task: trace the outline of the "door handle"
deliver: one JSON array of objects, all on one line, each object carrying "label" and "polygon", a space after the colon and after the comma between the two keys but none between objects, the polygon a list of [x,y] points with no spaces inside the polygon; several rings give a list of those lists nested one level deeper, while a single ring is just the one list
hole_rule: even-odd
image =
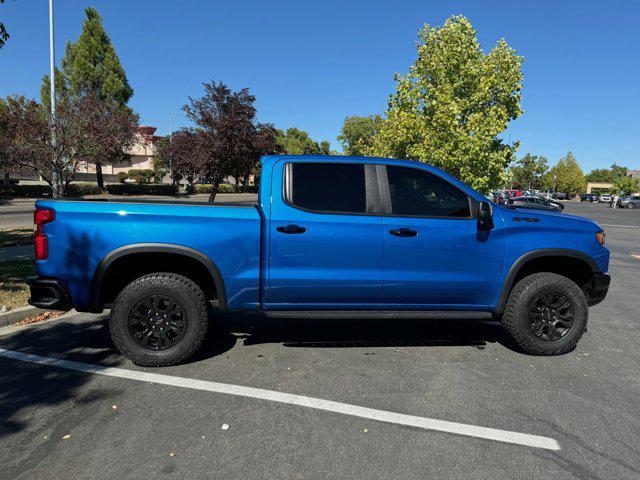
[{"label": "door handle", "polygon": [[277,227],[276,230],[279,232],[287,234],[301,234],[307,231],[305,227],[297,226],[299,225],[289,224],[291,225]]},{"label": "door handle", "polygon": [[389,231],[390,234],[395,236],[402,237],[413,237],[417,236],[418,232],[414,230],[407,228],[401,228],[399,229],[394,229]]}]

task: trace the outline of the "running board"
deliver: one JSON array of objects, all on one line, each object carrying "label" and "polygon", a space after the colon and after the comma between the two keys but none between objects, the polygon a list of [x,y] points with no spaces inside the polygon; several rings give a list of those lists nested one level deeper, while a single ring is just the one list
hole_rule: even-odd
[{"label": "running board", "polygon": [[369,318],[373,319],[398,318],[448,319],[489,319],[493,318],[493,313],[484,311],[433,311],[385,310],[305,310],[295,311],[291,310],[277,311],[264,311],[264,313],[267,317],[274,318],[311,318],[328,319],[351,318]]}]

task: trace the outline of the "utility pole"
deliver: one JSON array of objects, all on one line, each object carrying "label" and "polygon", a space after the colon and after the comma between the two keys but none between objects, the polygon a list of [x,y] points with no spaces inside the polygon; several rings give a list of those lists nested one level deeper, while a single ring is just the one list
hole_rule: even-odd
[{"label": "utility pole", "polygon": [[55,93],[55,64],[54,41],[54,19],[53,0],[49,0],[49,4],[50,46],[50,99],[52,123],[52,137],[53,155],[54,157],[52,178],[53,190],[53,197],[59,197],[61,179],[59,173],[56,168],[56,150],[55,111],[56,96]]}]

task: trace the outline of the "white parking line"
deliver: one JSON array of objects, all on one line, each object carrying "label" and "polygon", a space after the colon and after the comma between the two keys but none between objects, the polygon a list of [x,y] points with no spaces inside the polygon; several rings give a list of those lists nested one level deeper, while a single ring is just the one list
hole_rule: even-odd
[{"label": "white parking line", "polygon": [[600,226],[609,228],[610,227],[629,228],[639,229],[640,227],[640,226],[625,225],[609,224],[603,224]]},{"label": "white parking line", "polygon": [[528,434],[421,417],[380,410],[310,397],[262,389],[208,381],[129,370],[30,354],[0,348],[0,357],[94,374],[186,388],[266,400],[354,416],[389,423],[445,432],[501,442],[557,451],[561,448],[558,442],[551,438]]}]

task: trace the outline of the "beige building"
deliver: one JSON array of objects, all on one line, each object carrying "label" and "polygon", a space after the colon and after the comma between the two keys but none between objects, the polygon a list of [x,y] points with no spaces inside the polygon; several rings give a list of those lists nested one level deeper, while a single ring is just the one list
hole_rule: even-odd
[{"label": "beige building", "polygon": [[[106,182],[116,181],[115,175],[121,172],[127,172],[132,169],[153,169],[153,164],[156,153],[156,143],[160,137],[154,135],[157,127],[147,126],[140,126],[135,144],[126,152],[129,156],[129,159],[123,161],[112,165],[103,165],[102,170]],[[91,163],[82,163],[78,169],[78,173],[83,174],[95,174],[95,164]]]}]

